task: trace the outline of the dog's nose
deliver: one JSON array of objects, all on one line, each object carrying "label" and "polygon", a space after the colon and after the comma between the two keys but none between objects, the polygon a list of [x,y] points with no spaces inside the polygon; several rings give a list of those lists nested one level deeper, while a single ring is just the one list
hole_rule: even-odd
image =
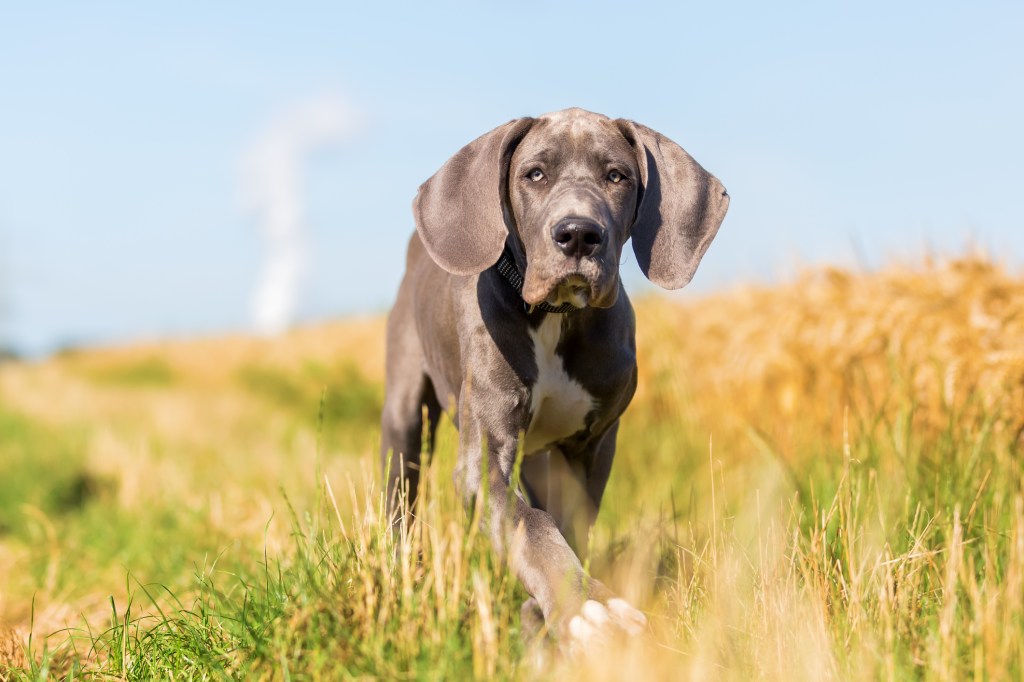
[{"label": "dog's nose", "polygon": [[553,239],[558,247],[569,257],[585,257],[593,255],[599,248],[603,241],[603,233],[599,225],[589,220],[574,218],[562,220],[553,230]]}]

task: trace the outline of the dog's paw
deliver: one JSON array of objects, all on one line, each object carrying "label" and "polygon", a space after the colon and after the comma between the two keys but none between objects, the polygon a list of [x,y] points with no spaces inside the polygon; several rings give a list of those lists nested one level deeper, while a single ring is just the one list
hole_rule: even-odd
[{"label": "dog's paw", "polygon": [[569,620],[568,629],[573,649],[580,647],[584,650],[593,645],[604,642],[611,638],[622,635],[637,636],[647,629],[647,618],[643,613],[621,598],[609,598],[605,604],[592,599],[584,602],[579,613]]}]

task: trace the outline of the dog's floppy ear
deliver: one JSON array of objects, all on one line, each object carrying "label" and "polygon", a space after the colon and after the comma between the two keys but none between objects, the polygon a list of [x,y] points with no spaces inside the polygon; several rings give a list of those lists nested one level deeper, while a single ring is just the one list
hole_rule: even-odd
[{"label": "dog's floppy ear", "polygon": [[642,271],[649,280],[666,289],[680,289],[691,280],[701,259],[721,225],[729,205],[729,196],[720,181],[704,169],[680,146],[653,130],[629,120],[619,119],[616,124],[635,150],[640,174],[641,194],[635,222],[631,232],[633,249]]},{"label": "dog's floppy ear", "polygon": [[501,254],[508,232],[505,222],[509,163],[513,152],[532,125],[534,118],[519,118],[499,127],[469,143],[453,156],[429,179],[420,187],[413,206],[417,231],[432,259],[446,271],[459,275],[476,274],[493,265]]}]

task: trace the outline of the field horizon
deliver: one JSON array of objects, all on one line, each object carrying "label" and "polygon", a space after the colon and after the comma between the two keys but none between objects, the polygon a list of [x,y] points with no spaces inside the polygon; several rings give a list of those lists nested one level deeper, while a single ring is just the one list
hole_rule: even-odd
[{"label": "field horizon", "polygon": [[858,272],[826,266],[807,269],[786,283],[740,287],[682,300],[651,296],[637,300],[639,389],[623,420],[613,473],[593,537],[588,570],[646,611],[651,630],[639,639],[610,642],[581,660],[520,636],[519,607],[526,595],[480,535],[474,510],[463,509],[451,488],[456,432],[446,420],[426,472],[417,523],[395,538],[383,520],[377,456],[383,372],[383,315],[304,326],[274,338],[234,335],[66,351],[42,360],[0,362],[0,680],[67,678],[329,679],[356,677],[396,679],[685,679],[704,680],[961,679],[1016,680],[1024,668],[1024,278],[978,253]]}]

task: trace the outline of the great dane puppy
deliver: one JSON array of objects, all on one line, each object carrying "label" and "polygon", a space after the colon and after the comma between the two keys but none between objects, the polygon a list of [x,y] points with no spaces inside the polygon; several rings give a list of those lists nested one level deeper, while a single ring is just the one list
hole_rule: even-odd
[{"label": "great dane puppy", "polygon": [[[504,555],[532,598],[523,605],[523,623],[548,623],[551,632],[569,642],[616,630],[641,631],[646,621],[642,614],[585,573],[580,560],[612,467],[619,419],[634,394],[637,380],[634,314],[618,275],[621,252],[628,239],[644,275],[662,288],[677,289],[689,282],[727,212],[729,198],[722,184],[675,143],[641,124],[570,108],[536,118],[519,118],[492,130],[462,148],[420,187],[413,206],[417,231],[409,243],[405,275],[387,325],[386,386],[381,448],[390,511],[397,519],[403,490],[411,507],[417,491],[425,413],[429,451],[442,408],[449,409],[460,434],[455,483],[468,503],[484,493],[487,507],[484,522],[497,552]],[[519,452],[523,454],[519,484],[513,479]]]}]

